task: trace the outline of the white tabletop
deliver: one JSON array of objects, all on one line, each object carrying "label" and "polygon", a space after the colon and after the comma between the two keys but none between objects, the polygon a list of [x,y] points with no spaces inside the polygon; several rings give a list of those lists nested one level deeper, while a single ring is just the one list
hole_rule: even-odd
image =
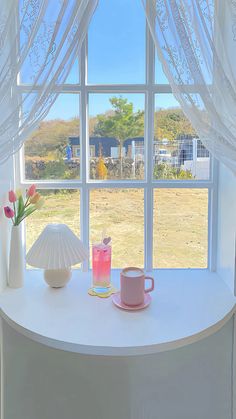
[{"label": "white tabletop", "polygon": [[[89,296],[87,292],[91,281],[91,274],[74,271],[72,278],[66,287],[59,289],[52,289],[44,282],[42,271],[27,271],[24,288],[15,290],[7,288],[0,296],[1,316],[19,332],[40,343],[63,350],[85,354],[122,356],[154,353],[179,347],[196,341],[218,330],[232,315],[235,309],[235,299],[223,281],[215,274],[202,270],[163,270],[152,272],[157,286],[152,294],[152,301],[150,306],[141,312],[125,312],[114,306],[111,298],[105,299]],[[113,271],[112,280],[114,285],[119,285],[119,271]]]}]

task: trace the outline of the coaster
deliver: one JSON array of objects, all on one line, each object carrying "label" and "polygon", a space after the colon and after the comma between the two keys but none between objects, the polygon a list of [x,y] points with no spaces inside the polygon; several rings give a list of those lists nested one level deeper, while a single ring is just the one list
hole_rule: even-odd
[{"label": "coaster", "polygon": [[151,302],[151,298],[150,294],[146,293],[144,297],[144,302],[141,304],[137,306],[128,306],[121,302],[120,293],[121,292],[117,292],[117,293],[113,295],[112,300],[115,305],[121,309],[129,311],[137,311],[142,310],[148,306],[149,306],[150,302]]},{"label": "coaster", "polygon": [[91,288],[88,290],[88,294],[91,296],[97,296],[101,298],[107,298],[111,296],[113,294],[117,293],[117,289],[116,289],[112,286],[106,291],[108,292],[100,292],[96,291],[92,288]]}]

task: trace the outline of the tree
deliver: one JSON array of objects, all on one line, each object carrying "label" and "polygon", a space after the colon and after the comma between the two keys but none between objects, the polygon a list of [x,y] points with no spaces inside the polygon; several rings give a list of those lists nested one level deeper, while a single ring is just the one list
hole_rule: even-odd
[{"label": "tree", "polygon": [[68,142],[68,137],[73,136],[79,136],[80,128],[80,122],[78,118],[73,118],[69,120],[58,119],[42,121],[40,124],[38,129],[34,131],[30,137],[25,144],[25,152],[26,156],[32,157],[37,156],[44,158],[46,157],[54,159],[59,159],[65,156],[65,148]]},{"label": "tree", "polygon": [[133,108],[133,104],[126,99],[121,97],[112,97],[110,101],[112,108],[112,112],[106,113],[105,115],[103,114],[97,116],[97,122],[94,129],[94,134],[98,136],[110,136],[114,137],[118,140],[119,146],[120,172],[122,178],[122,152],[123,144],[126,139],[135,137],[139,135],[143,135],[144,123],[144,111],[139,111],[135,113]]},{"label": "tree", "polygon": [[196,135],[194,130],[187,118],[185,116],[183,112],[180,108],[170,108],[166,109],[160,109],[155,112],[155,124],[154,137],[157,139],[161,140],[166,137],[170,141],[174,141],[178,136],[183,134],[192,135]]}]

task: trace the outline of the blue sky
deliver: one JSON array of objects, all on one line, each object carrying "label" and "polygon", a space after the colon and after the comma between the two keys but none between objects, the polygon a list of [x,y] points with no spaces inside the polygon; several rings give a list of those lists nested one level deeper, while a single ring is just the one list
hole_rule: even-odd
[{"label": "blue sky", "polygon": [[[145,17],[143,7],[140,0],[100,0],[99,5],[94,15],[90,24],[88,36],[88,83],[95,84],[145,83]],[[79,101],[77,95],[60,95],[47,117],[47,119],[53,119],[57,118],[68,119],[78,116],[79,112]],[[90,96],[89,107],[90,115],[95,115],[104,112],[110,108],[109,103],[109,95],[105,94],[96,94]],[[168,107],[179,106],[172,95],[163,94],[156,97],[156,107]],[[144,95],[140,94],[134,95],[122,95],[134,103],[134,110],[144,109]],[[78,65],[76,61],[66,82],[78,83],[79,79]],[[157,61],[156,63],[156,82],[163,83],[167,82],[160,65]]]}]

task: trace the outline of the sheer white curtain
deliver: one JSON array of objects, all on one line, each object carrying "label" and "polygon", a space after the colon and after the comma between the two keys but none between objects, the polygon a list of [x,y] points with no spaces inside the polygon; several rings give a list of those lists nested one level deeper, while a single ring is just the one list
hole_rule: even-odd
[{"label": "sheer white curtain", "polygon": [[154,40],[157,53],[176,98],[204,144],[211,152],[217,158],[236,173],[236,40],[236,2],[229,0],[142,0],[145,10],[151,6],[151,13],[147,13],[147,20]]},{"label": "sheer white curtain", "polygon": [[[55,101],[58,94],[56,90],[57,86],[65,81],[77,55],[82,42],[86,34],[89,22],[97,5],[98,0],[1,0],[0,17],[0,163],[4,162],[11,155],[17,151],[30,133],[47,114],[50,108]],[[20,95],[17,85],[19,82],[28,86],[26,94]]]}]

